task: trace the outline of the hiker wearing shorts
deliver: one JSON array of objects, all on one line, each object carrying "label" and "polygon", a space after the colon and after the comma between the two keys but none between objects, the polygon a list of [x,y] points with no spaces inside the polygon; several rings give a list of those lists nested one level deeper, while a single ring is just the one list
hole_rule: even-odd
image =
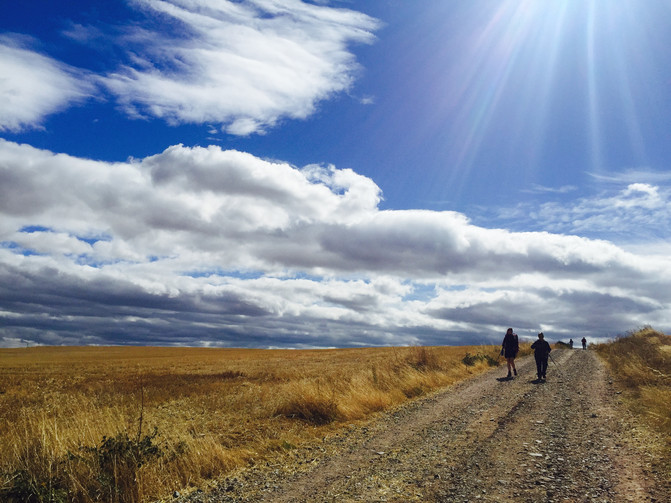
[{"label": "hiker wearing shorts", "polygon": [[512,328],[508,328],[502,343],[501,355],[505,357],[507,362],[508,372],[507,377],[512,378],[511,368],[515,376],[517,375],[514,360],[519,350],[518,336],[514,333]]},{"label": "hiker wearing shorts", "polygon": [[544,335],[542,332],[538,334],[538,339],[531,346],[534,351],[534,355],[536,363],[538,379],[546,379],[546,374],[548,363],[548,359],[551,349],[550,345],[544,339]]}]

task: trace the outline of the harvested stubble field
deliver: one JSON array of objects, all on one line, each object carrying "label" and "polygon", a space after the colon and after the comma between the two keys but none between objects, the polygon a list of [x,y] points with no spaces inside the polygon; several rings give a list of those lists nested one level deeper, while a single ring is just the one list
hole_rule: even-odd
[{"label": "harvested stubble field", "polygon": [[487,369],[497,362],[498,348],[493,346],[447,347],[374,348],[327,350],[267,350],[123,347],[39,347],[20,349],[0,349],[0,494],[6,501],[150,501],[167,496],[174,491],[201,485],[243,466],[256,463],[321,437],[330,431]]}]

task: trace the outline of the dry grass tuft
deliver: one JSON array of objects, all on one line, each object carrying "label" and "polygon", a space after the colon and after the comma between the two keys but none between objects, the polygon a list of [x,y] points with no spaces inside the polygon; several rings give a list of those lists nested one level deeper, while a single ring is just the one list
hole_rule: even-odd
[{"label": "dry grass tuft", "polygon": [[300,419],[315,425],[324,425],[330,423],[343,416],[339,413],[338,404],[336,400],[335,390],[332,386],[328,386],[318,380],[312,381],[291,383],[284,388],[282,395],[282,399],[275,410],[274,414],[290,418]]},{"label": "dry grass tuft", "polygon": [[[315,440],[352,421],[365,420],[373,414],[490,368],[489,364],[497,361],[498,348],[490,347],[374,348],[331,350],[285,351],[189,348],[83,347],[43,347],[0,350],[0,500],[11,502],[38,501],[61,502],[143,502],[165,497],[174,491],[196,487],[250,463],[256,463]],[[476,355],[470,365],[462,363],[466,354]]]}]

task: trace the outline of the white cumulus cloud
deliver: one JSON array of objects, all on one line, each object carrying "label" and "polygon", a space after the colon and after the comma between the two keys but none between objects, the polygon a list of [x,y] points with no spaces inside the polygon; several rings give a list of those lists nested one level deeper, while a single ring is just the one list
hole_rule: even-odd
[{"label": "white cumulus cloud", "polygon": [[[474,226],[464,214],[445,211],[379,209],[380,189],[370,178],[332,166],[311,165],[300,168],[237,151],[177,145],[155,155],[118,164],[92,161],[0,140],[0,296],[1,344],[12,345],[21,340],[43,343],[101,343],[190,344],[303,347],[370,344],[440,344],[498,342],[501,330],[513,325],[519,332],[543,329],[554,339],[582,334],[605,337],[649,323],[664,330],[670,321],[671,262],[667,256],[638,256],[609,242],[544,232],[518,232]],[[631,192],[655,195],[651,187],[631,187]]]}]

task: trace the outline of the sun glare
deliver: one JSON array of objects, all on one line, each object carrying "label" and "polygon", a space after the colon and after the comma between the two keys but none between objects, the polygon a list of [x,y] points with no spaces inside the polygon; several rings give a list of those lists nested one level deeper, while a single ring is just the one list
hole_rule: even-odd
[{"label": "sun glare", "polygon": [[465,41],[458,54],[445,52],[438,54],[445,72],[425,97],[434,103],[429,119],[433,124],[421,130],[440,129],[446,144],[444,166],[449,173],[450,180],[440,180],[456,190],[466,181],[468,173],[491,152],[507,151],[516,160],[515,168],[532,175],[547,165],[549,155],[556,155],[562,145],[571,145],[575,154],[586,160],[585,170],[598,171],[612,163],[613,152],[626,151],[635,163],[645,163],[646,155],[642,119],[649,105],[641,100],[652,91],[643,76],[655,71],[653,44],[646,33],[643,22],[654,22],[654,9],[648,3],[567,0],[559,1],[526,0],[469,3],[458,26],[459,36],[447,35]]}]

